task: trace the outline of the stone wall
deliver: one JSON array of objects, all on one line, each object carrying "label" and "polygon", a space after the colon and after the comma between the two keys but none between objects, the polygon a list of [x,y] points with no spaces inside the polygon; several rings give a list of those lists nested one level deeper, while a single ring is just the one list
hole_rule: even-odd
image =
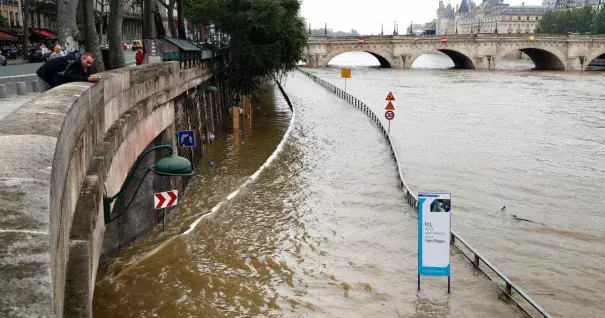
[{"label": "stone wall", "polygon": [[102,73],[103,81],[95,85],[88,83],[74,83],[63,85],[45,93],[31,103],[20,108],[0,120],[0,140],[5,149],[0,154],[0,204],[3,210],[0,216],[0,273],[0,316],[89,316],[95,277],[105,230],[102,207],[102,193],[114,194],[118,191],[136,157],[166,129],[174,129],[174,99],[192,89],[196,89],[212,76],[205,65],[181,70],[177,61],[122,69]]}]

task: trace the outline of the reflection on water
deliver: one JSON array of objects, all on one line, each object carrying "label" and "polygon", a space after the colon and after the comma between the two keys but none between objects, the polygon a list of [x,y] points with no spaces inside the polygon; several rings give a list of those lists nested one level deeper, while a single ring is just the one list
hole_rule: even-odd
[{"label": "reflection on water", "polygon": [[[385,95],[391,90],[395,95],[396,119],[392,122],[391,132],[400,153],[407,184],[419,191],[451,191],[453,195],[453,228],[518,284],[553,315],[572,317],[605,317],[605,275],[602,269],[605,262],[605,212],[603,208],[605,171],[605,111],[603,107],[605,80],[603,73],[548,72],[519,70],[525,61],[502,61],[512,66],[506,71],[482,71],[441,69],[417,70],[357,69],[347,84],[349,92],[365,102],[377,113],[383,113]],[[344,86],[337,69],[313,69],[312,72],[340,87]],[[444,60],[440,56],[426,55],[420,58],[433,59],[428,65],[439,65]]]},{"label": "reflection on water", "polygon": [[[154,239],[138,242],[123,256],[108,265],[96,286],[94,311],[96,316],[219,317],[247,316],[370,317],[434,317],[455,316],[514,317],[520,313],[500,300],[495,285],[476,272],[455,252],[452,257],[453,293],[448,295],[446,278],[423,278],[421,292],[416,292],[417,240],[417,214],[407,206],[398,185],[395,167],[384,139],[363,114],[303,76],[297,73],[287,79],[286,90],[293,102],[296,113],[295,127],[282,153],[253,183],[209,218],[204,219],[191,234],[173,239],[154,254],[145,254]],[[269,136],[255,133],[252,137],[247,135],[237,148],[230,139],[214,158],[228,169],[209,172],[201,170],[181,207],[185,220],[192,214],[203,213],[215,204],[214,196],[223,197],[232,190],[212,178],[226,176],[226,185],[233,178],[232,170],[240,169],[249,173],[259,167],[253,156],[267,156],[278,143],[266,140]],[[279,140],[285,129],[287,107],[278,96],[274,120],[266,125],[274,138]],[[185,223],[178,214],[171,217],[171,227]],[[143,255],[150,256],[125,268],[124,263]],[[255,124],[254,131],[262,128]]]}]

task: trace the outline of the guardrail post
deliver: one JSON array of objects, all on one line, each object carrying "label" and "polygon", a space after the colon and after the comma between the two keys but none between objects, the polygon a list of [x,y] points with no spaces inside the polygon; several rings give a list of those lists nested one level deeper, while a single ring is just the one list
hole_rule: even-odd
[{"label": "guardrail post", "polygon": [[26,87],[27,89],[27,87],[25,82],[17,82],[17,95],[26,95],[27,93]]},{"label": "guardrail post", "polygon": [[8,96],[7,91],[6,84],[0,84],[0,98],[7,98]]},{"label": "guardrail post", "polygon": [[33,80],[32,83],[32,88],[33,92],[40,92],[40,88],[38,80]]}]

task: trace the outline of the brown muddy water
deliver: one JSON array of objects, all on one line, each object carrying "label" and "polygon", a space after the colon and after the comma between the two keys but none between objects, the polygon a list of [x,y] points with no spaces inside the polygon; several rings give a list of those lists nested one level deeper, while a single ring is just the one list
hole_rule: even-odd
[{"label": "brown muddy water", "polygon": [[252,133],[221,141],[204,160],[214,159],[217,169],[201,166],[178,213],[170,216],[166,232],[156,231],[123,252],[120,257],[103,265],[97,278],[94,300],[95,317],[437,317],[512,317],[521,315],[513,307],[500,300],[497,287],[471,268],[460,254],[452,253],[452,294],[447,294],[447,280],[443,278],[423,278],[422,291],[416,292],[417,248],[417,213],[407,206],[398,185],[396,168],[385,140],[364,115],[299,73],[288,77],[285,87],[294,105],[295,117],[293,129],[281,153],[258,177],[199,223],[187,235],[180,235],[200,216],[208,213],[252,174],[273,151],[287,129],[291,113],[277,89],[267,92],[260,109],[255,111]]},{"label": "brown muddy water", "polygon": [[[396,118],[392,121],[391,131],[408,185],[415,191],[452,191],[453,201],[452,228],[523,289],[554,317],[605,317],[605,148],[605,72],[545,72],[531,71],[532,61],[502,60],[497,71],[450,70],[451,62],[446,56],[424,55],[419,58],[411,70],[354,69],[352,78],[347,83],[348,92],[363,101],[383,118],[386,94],[391,90],[395,95]],[[337,67],[311,71],[316,75],[342,88],[344,84]],[[334,65],[363,63],[374,57],[344,54],[333,60]],[[518,221],[515,216],[534,222]]]}]

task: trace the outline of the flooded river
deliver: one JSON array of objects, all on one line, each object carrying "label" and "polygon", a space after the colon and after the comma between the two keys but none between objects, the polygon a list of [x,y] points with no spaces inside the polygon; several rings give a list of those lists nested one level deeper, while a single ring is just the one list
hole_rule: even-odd
[{"label": "flooded river", "polygon": [[[167,234],[158,231],[129,248],[117,259],[105,264],[99,274],[95,291],[94,312],[96,317],[234,317],[238,316],[339,317],[421,317],[454,316],[511,317],[520,315],[513,307],[501,301],[495,285],[473,270],[459,254],[454,253],[452,259],[452,294],[447,294],[447,280],[443,278],[423,278],[422,291],[416,292],[417,242],[417,215],[406,203],[398,186],[396,169],[385,141],[365,115],[297,72],[287,80],[285,88],[294,103],[295,121],[291,134],[279,156],[255,180],[197,225],[189,234],[167,239],[186,230],[197,217],[207,213],[260,166],[259,156],[268,156],[286,130],[290,112],[277,90],[268,92],[270,96],[256,113],[252,133],[226,140],[221,150],[210,154],[217,165],[216,171],[202,165],[178,214],[170,216]],[[256,133],[265,124],[267,133]],[[243,170],[239,176],[233,175],[236,170]]]},{"label": "flooded river", "polygon": [[[365,115],[297,72],[289,77],[284,86],[294,105],[296,121],[282,151],[268,168],[230,200],[225,199],[254,173],[278,145],[290,122],[291,112],[277,89],[268,91],[256,107],[252,131],[216,142],[197,172],[178,213],[170,216],[165,233],[158,229],[100,268],[95,291],[94,312],[96,317],[236,317],[248,316],[330,317],[515,317],[520,313],[500,300],[496,286],[472,269],[459,253],[452,254],[452,293],[447,295],[447,279],[423,278],[422,291],[416,292],[417,242],[417,215],[406,203],[398,187],[395,167],[385,141]],[[529,61],[510,61],[502,71],[461,71],[444,69],[450,62],[441,56],[422,56],[416,66],[429,69],[398,70],[354,69],[346,88],[381,115],[387,92],[395,93],[396,117],[391,128],[408,184],[415,190],[453,192],[453,228],[554,316],[577,317],[600,317],[605,315],[605,217],[603,208],[605,171],[605,77],[601,74],[543,73],[527,71]],[[338,69],[317,69],[312,72],[344,88]],[[197,226],[185,235],[191,224],[198,220]],[[217,168],[207,166],[211,158]]]},{"label": "flooded river", "polygon": [[[605,307],[605,185],[605,72],[537,72],[527,70],[533,66],[530,61],[502,61],[496,71],[450,70],[451,61],[445,56],[423,55],[411,70],[353,69],[353,78],[347,82],[348,92],[362,100],[377,113],[383,114],[386,94],[392,90],[395,96],[396,117],[391,126],[392,135],[400,155],[407,183],[417,191],[438,190],[451,191],[454,205],[453,228],[518,284],[553,315],[571,317],[605,317]],[[312,70],[317,75],[343,88],[344,84],[337,68]],[[341,55],[335,64],[372,64],[372,60],[360,55]],[[518,221],[514,216],[534,222]]]}]

